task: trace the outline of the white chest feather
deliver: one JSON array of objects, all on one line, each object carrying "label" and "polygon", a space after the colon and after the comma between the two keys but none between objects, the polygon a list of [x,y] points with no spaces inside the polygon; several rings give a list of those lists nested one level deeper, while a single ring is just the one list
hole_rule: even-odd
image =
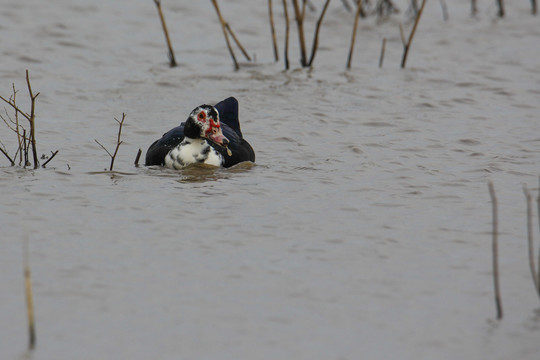
[{"label": "white chest feather", "polygon": [[164,163],[167,168],[180,169],[194,163],[202,163],[215,166],[221,166],[223,162],[222,156],[203,139],[193,139],[185,138],[179,145],[174,148],[166,155]]}]

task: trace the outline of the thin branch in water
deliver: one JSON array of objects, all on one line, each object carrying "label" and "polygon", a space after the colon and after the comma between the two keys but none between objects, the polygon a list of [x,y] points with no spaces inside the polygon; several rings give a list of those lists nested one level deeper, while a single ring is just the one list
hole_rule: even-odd
[{"label": "thin branch in water", "polygon": [[538,14],[537,13],[537,4],[536,0],[531,0],[531,13],[534,15]]},{"label": "thin branch in water", "polygon": [[357,31],[358,23],[361,14],[362,4],[362,0],[358,0],[357,3],[357,10],[356,10],[351,41],[349,53],[347,63],[347,69],[350,69],[351,67],[352,58],[354,49],[355,41]]},{"label": "thin branch in water", "polygon": [[279,61],[279,56],[277,42],[275,28],[273,14],[272,4],[272,0],[268,0],[268,4],[269,18],[270,25],[272,38],[273,48],[274,54],[274,58],[276,62]]},{"label": "thin branch in water", "polygon": [[501,299],[500,290],[499,278],[498,259],[498,220],[497,201],[496,197],[493,183],[489,180],[488,187],[492,202],[492,246],[493,268],[494,289],[495,295],[495,300],[497,312],[497,319],[502,319],[503,315],[502,303]]},{"label": "thin branch in water", "polygon": [[156,5],[161,22],[165,37],[168,49],[168,55],[170,63],[170,66],[173,67],[177,66],[174,53],[170,39],[167,27],[162,10],[161,5],[161,0],[154,0],[155,5]]},{"label": "thin branch in water", "polygon": [[241,51],[246,59],[246,60],[251,61],[251,58],[246,51],[234,33],[231,28],[229,24],[226,21],[225,26],[227,30],[230,34],[237,45],[238,47]]},{"label": "thin branch in water", "polygon": [[12,166],[16,165],[15,164],[14,160],[11,158],[5,149],[3,145],[1,146],[0,147],[0,152],[2,152],[6,158],[10,161],[11,165]]},{"label": "thin branch in water", "polygon": [[142,154],[142,151],[139,147],[139,149],[136,156],[134,163],[134,164],[137,168],[139,165],[139,161]]},{"label": "thin branch in water", "polygon": [[285,21],[285,27],[286,25],[285,32],[285,44],[284,55],[285,69],[288,70],[289,68],[288,48],[289,46],[289,34],[290,26],[286,0],[283,0],[283,4]]},{"label": "thin branch in water", "polygon": [[212,0],[215,9],[219,19],[225,39],[227,46],[234,64],[235,70],[239,70],[239,65],[236,58],[233,50],[230,43],[226,26],[226,23],[221,14],[217,2],[217,0]]},{"label": "thin branch in water", "polygon": [[330,0],[326,0],[323,9],[319,18],[316,24],[316,27],[313,41],[312,46],[311,56],[309,61],[308,66],[312,66],[313,61],[315,57],[318,47],[318,41],[320,28],[325,14],[327,9],[330,2]]},{"label": "thin branch in water", "polygon": [[39,94],[34,95],[31,87],[28,70],[26,70],[26,78],[30,99],[31,97],[31,109],[29,123],[30,121],[30,140],[32,147],[32,151],[34,163],[34,169],[39,168],[39,163],[37,153],[35,134],[35,100]]},{"label": "thin branch in water", "polygon": [[537,274],[536,269],[534,258],[534,251],[533,228],[532,200],[532,196],[525,184],[523,190],[526,199],[527,209],[527,230],[528,248],[529,262],[532,279],[534,284],[535,290],[540,297],[540,284],[539,282],[540,278],[538,277],[540,274]]},{"label": "thin branch in water", "polygon": [[120,145],[124,142],[122,141],[121,140],[121,134],[122,128],[126,115],[124,112],[122,115],[122,119],[120,122],[119,120],[115,118],[116,121],[119,125],[117,140],[116,147],[114,153],[112,154],[96,139],[94,139],[97,144],[111,157],[111,161],[109,171],[113,170],[115,158],[119,149]]},{"label": "thin branch in water", "polygon": [[51,156],[48,158],[46,162],[42,164],[42,167],[45,168],[48,163],[56,156],[59,151],[57,150],[53,152],[51,152]]},{"label": "thin branch in water", "polygon": [[[298,0],[292,0],[295,14],[295,18],[296,20],[299,39],[300,48],[301,62],[302,67],[306,67],[307,65],[306,50],[304,33],[303,24],[304,15],[304,11],[301,12],[299,7]],[[303,8],[305,11],[305,0],[304,0]]]},{"label": "thin branch in water", "polygon": [[404,48],[404,51],[401,64],[401,68],[405,68],[408,54],[411,45],[421,16],[425,5],[427,0],[422,0],[422,3],[420,9],[419,9],[412,29],[407,42],[404,41],[404,37],[403,32],[401,25],[400,26],[401,35]]},{"label": "thin branch in water", "polygon": [[386,38],[383,38],[382,44],[380,57],[379,62],[379,68],[382,68],[384,59],[386,43]]}]

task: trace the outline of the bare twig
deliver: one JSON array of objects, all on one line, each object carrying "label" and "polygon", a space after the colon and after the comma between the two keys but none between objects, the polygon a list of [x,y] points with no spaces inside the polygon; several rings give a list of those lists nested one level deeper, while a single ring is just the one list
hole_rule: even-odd
[{"label": "bare twig", "polygon": [[383,63],[384,59],[386,43],[386,38],[383,38],[382,44],[380,57],[379,62],[379,68],[382,68]]},{"label": "bare twig", "polygon": [[161,7],[161,0],[153,0],[156,5],[161,22],[165,37],[168,49],[168,55],[170,63],[170,66],[173,67],[177,66],[174,53],[171,42],[170,40],[168,31],[164,17]]},{"label": "bare twig", "polygon": [[30,123],[30,140],[32,147],[32,151],[34,163],[34,167],[35,169],[39,167],[39,163],[37,153],[36,143],[35,136],[35,100],[39,94],[38,92],[36,95],[33,94],[29,78],[29,73],[26,69],[26,78],[30,99],[31,97],[31,109],[29,121]]},{"label": "bare twig", "polygon": [[289,23],[289,19],[286,0],[283,0],[283,4],[285,21],[285,27],[286,25],[285,32],[285,44],[284,55],[285,69],[288,70],[289,68],[288,48],[289,44],[289,32],[290,28]]},{"label": "bare twig", "polygon": [[358,0],[357,3],[357,8],[356,10],[352,34],[350,48],[347,63],[347,69],[350,69],[351,65],[352,58],[357,30],[359,18],[361,13],[362,5],[362,0]]},{"label": "bare twig", "polygon": [[531,0],[531,11],[533,15],[536,15],[537,13],[537,1],[535,0]]},{"label": "bare twig", "polygon": [[326,0],[323,9],[319,18],[317,21],[315,31],[314,37],[312,45],[312,49],[310,59],[308,65],[308,66],[312,66],[312,64],[318,48],[318,41],[321,24],[327,9],[330,2],[330,0]]},{"label": "bare twig", "polygon": [[407,42],[404,41],[403,30],[402,32],[402,27],[400,27],[404,49],[404,51],[401,64],[401,68],[405,68],[407,58],[410,47],[419,22],[421,16],[426,2],[428,0],[422,0],[422,3],[420,9],[419,9],[412,29]]},{"label": "bare twig", "polygon": [[534,258],[533,228],[532,200],[532,196],[525,184],[523,190],[526,199],[527,209],[527,230],[528,246],[529,262],[532,278],[536,292],[540,297],[540,291],[539,274],[537,274],[536,269]]},{"label": "bare twig", "polygon": [[491,198],[492,202],[492,245],[493,267],[494,288],[495,296],[495,300],[497,312],[497,319],[502,319],[503,315],[502,303],[500,293],[499,275],[498,264],[498,222],[497,201],[496,197],[493,183],[489,181],[488,185]]},{"label": "bare twig", "polygon": [[273,44],[274,58],[276,62],[279,61],[279,57],[275,30],[272,5],[272,0],[268,0],[269,21],[270,23],[272,39]]},{"label": "bare twig", "polygon": [[137,168],[139,165],[139,160],[142,154],[142,151],[139,147],[139,149],[136,156],[134,163]]},{"label": "bare twig", "polygon": [[239,70],[239,66],[233,50],[230,43],[227,30],[226,23],[221,14],[217,2],[217,0],[212,0],[215,9],[219,19],[225,39],[228,48],[234,64],[235,70]]},{"label": "bare twig", "polygon": [[59,150],[55,150],[57,151],[51,152],[51,156],[48,158],[46,162],[42,164],[42,167],[45,168],[48,163],[57,155],[58,151]]},{"label": "bare twig", "polygon": [[292,0],[294,9],[298,32],[300,48],[301,62],[302,67],[306,67],[307,65],[306,50],[304,32],[303,25],[305,5],[305,0],[303,4],[303,8],[302,13],[299,7],[298,0]]},{"label": "bare twig", "polygon": [[12,167],[13,165],[14,167],[15,163],[14,160],[11,158],[7,152],[3,147],[4,146],[0,146],[0,152],[2,152],[6,158],[10,161]]},{"label": "bare twig", "polygon": [[112,171],[113,169],[115,158],[117,154],[119,148],[123,141],[121,141],[121,134],[122,128],[126,115],[124,112],[122,115],[122,119],[120,122],[119,120],[115,118],[116,121],[119,125],[117,140],[116,147],[114,153],[115,154],[111,154],[96,138],[95,141],[111,158],[111,162],[109,171]]}]

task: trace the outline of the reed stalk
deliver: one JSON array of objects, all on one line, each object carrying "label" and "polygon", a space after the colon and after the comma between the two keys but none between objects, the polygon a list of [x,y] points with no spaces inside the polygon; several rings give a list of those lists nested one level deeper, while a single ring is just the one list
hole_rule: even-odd
[{"label": "reed stalk", "polygon": [[274,21],[272,5],[272,0],[268,0],[268,5],[269,19],[271,31],[273,47],[274,57],[275,61],[278,62],[279,60],[279,56],[277,43],[276,36]]},{"label": "reed stalk", "polygon": [[379,60],[379,68],[382,68],[384,59],[386,43],[387,39],[385,38],[383,38],[381,49],[381,52]]},{"label": "reed stalk", "polygon": [[478,11],[477,4],[477,0],[471,0],[471,16],[473,17],[477,15]]},{"label": "reed stalk", "polygon": [[225,26],[227,30],[230,34],[233,39],[243,54],[246,59],[246,60],[251,61],[251,58],[236,36],[232,30],[228,22],[225,22]]},{"label": "reed stalk", "polygon": [[304,33],[303,24],[305,9],[306,2],[304,0],[303,7],[302,11],[301,11],[297,0],[292,0],[296,20],[299,39],[301,62],[302,67],[306,67],[307,65],[306,50]]},{"label": "reed stalk", "polygon": [[404,50],[404,51],[401,63],[401,68],[405,68],[408,54],[411,45],[421,16],[427,0],[423,0],[421,5],[417,13],[413,27],[407,41],[405,42],[402,26],[400,24],[400,29]]},{"label": "reed stalk", "polygon": [[284,12],[285,24],[285,34],[284,57],[285,69],[288,70],[289,68],[288,47],[289,49],[289,36],[290,26],[288,13],[287,6],[287,2],[286,0],[282,0]]},{"label": "reed stalk", "polygon": [[160,18],[165,37],[167,46],[168,48],[168,55],[170,63],[170,66],[173,67],[177,66],[174,53],[170,39],[168,31],[162,10],[161,5],[161,0],[154,0],[154,2],[157,8],[158,14]]},{"label": "reed stalk", "polygon": [[314,37],[312,45],[312,49],[310,59],[308,65],[310,67],[311,67],[317,51],[318,47],[318,42],[320,29],[321,25],[329,4],[331,0],[326,0],[322,11],[318,20],[317,20]]},{"label": "reed stalk", "polygon": [[534,15],[538,14],[537,13],[537,1],[535,0],[531,0],[531,13]]},{"label": "reed stalk", "polygon": [[499,274],[498,261],[498,219],[497,200],[493,184],[490,180],[488,184],[489,192],[491,197],[492,205],[492,252],[493,272],[494,286],[495,300],[497,315],[497,319],[502,319],[503,315],[502,302],[500,292]]},{"label": "reed stalk", "polygon": [[239,65],[237,61],[236,57],[232,48],[228,37],[228,33],[225,20],[223,18],[219,9],[219,7],[217,3],[217,0],[212,0],[212,4],[213,4],[219,19],[225,39],[228,49],[234,64],[235,70],[239,70]]},{"label": "reed stalk", "polygon": [[[528,247],[529,263],[531,274],[535,289],[535,290],[540,298],[540,273],[537,274],[534,257],[534,251],[533,228],[532,200],[532,196],[525,184],[523,190],[526,199],[527,209],[527,231]],[[540,263],[540,257],[539,260]]]},{"label": "reed stalk", "polygon": [[28,245],[28,238],[25,242],[24,253],[24,267],[25,289],[25,293],[27,309],[28,330],[29,338],[29,349],[34,349],[36,342],[35,318],[34,313],[34,306],[32,289],[31,274],[29,262]]},{"label": "reed stalk", "polygon": [[349,51],[347,63],[347,69],[351,69],[351,65],[354,48],[358,24],[361,13],[362,5],[362,0],[358,0],[357,3],[357,7],[354,21],[353,30],[351,38],[350,50]]}]

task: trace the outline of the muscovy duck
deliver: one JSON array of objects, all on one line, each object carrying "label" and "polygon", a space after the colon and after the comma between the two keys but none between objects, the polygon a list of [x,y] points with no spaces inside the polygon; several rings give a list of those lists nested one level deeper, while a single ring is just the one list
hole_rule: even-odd
[{"label": "muscovy duck", "polygon": [[179,169],[194,163],[202,163],[215,166],[230,167],[244,161],[255,162],[255,153],[251,146],[243,137],[240,127],[238,116],[238,102],[234,97],[230,97],[213,106],[209,105],[200,105],[192,111],[187,120],[164,134],[161,139],[156,140],[148,149],[146,155],[145,166],[160,165],[170,168]]}]

